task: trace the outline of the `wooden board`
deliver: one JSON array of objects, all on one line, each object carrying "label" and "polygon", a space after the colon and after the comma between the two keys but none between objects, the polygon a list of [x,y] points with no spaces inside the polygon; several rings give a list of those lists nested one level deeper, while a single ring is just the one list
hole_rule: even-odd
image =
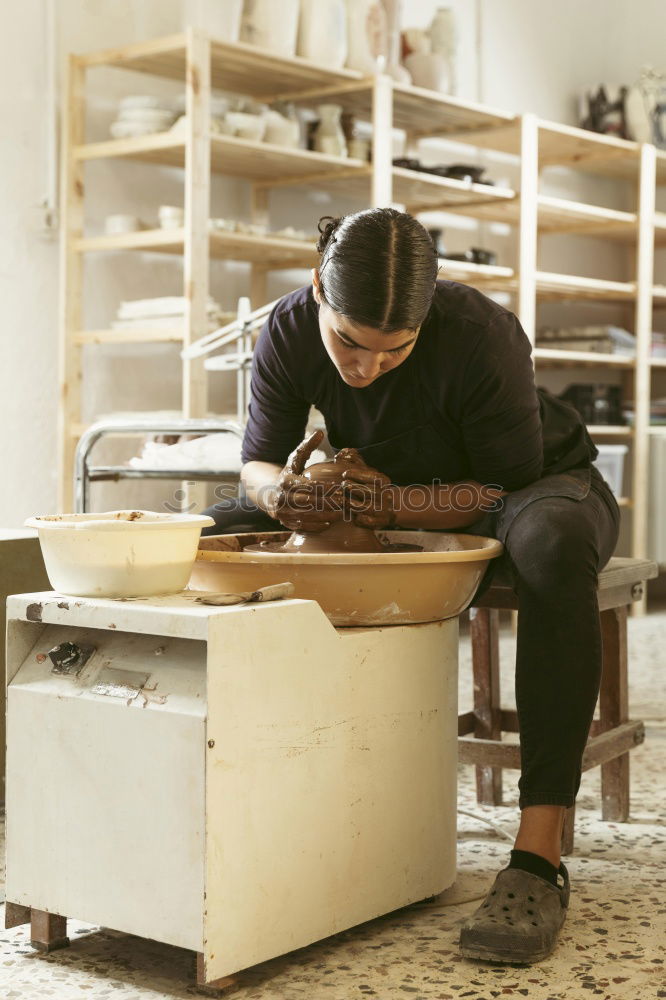
[{"label": "wooden board", "polygon": [[[230,259],[262,264],[270,268],[315,267],[318,257],[314,243],[280,237],[251,235],[212,230],[209,235],[210,257],[217,259]],[[126,250],[175,254],[181,255],[184,249],[185,229],[147,230],[133,233],[96,236],[83,238],[76,241],[76,248],[80,253],[121,251]]]},{"label": "wooden board", "polygon": [[539,362],[540,366],[549,367],[609,367],[613,369],[623,369],[632,370],[636,363],[635,358],[620,355],[572,350],[562,350],[539,347],[534,347],[533,352],[534,359]]},{"label": "wooden board", "polygon": [[[343,174],[369,175],[369,166],[362,161],[323,154],[319,152],[214,134],[210,136],[211,150],[211,169],[224,175],[264,181],[286,181],[295,184],[321,175],[325,177]],[[105,158],[123,158],[166,166],[185,167],[185,139],[168,131],[153,135],[83,144],[74,150],[75,159],[90,161]]]},{"label": "wooden board", "polygon": [[[629,242],[637,239],[638,222],[636,213],[625,212],[544,195],[537,195],[538,225],[540,234],[557,233],[569,233],[577,235],[597,236]],[[520,220],[520,196],[507,197],[505,191],[505,197],[488,198],[475,203],[472,199],[451,206],[447,211],[485,221],[496,221],[518,226]],[[666,239],[666,226],[663,233]]]},{"label": "wooden board", "polygon": [[[281,93],[290,94],[308,87],[319,87],[361,81],[362,75],[356,71],[345,69],[333,71],[299,57],[286,58],[245,43],[233,43],[211,39],[211,84],[215,88],[256,96]],[[186,72],[187,34],[179,34],[158,39],[92,53],[81,57],[86,66],[113,66],[164,78],[184,81]]]}]

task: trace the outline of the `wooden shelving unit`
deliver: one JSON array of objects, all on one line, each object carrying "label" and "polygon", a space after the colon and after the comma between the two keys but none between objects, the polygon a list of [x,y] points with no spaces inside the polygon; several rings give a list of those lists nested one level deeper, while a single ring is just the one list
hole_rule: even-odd
[{"label": "wooden shelving unit", "polygon": [[[620,500],[632,513],[632,554],[646,556],[650,373],[666,368],[666,359],[650,359],[652,310],[666,307],[666,285],[655,284],[652,259],[655,245],[666,245],[666,213],[655,211],[655,185],[666,182],[666,154],[647,146],[481,105],[398,83],[382,75],[366,79],[352,70],[330,71],[298,58],[285,59],[241,43],[223,43],[190,30],[184,34],[100,52],[70,57],[63,128],[61,375],[61,507],[69,507],[73,447],[83,425],[80,406],[81,348],[104,343],[191,343],[205,333],[209,261],[215,259],[244,261],[250,264],[250,297],[256,306],[266,301],[266,275],[271,269],[310,268],[317,260],[312,243],[269,235],[265,237],[211,230],[208,223],[211,174],[243,178],[251,185],[252,221],[269,226],[269,192],[280,187],[312,187],[361,199],[369,205],[399,204],[414,213],[438,209],[480,221],[505,223],[517,228],[520,246],[515,266],[485,266],[442,260],[444,275],[486,290],[511,293],[515,309],[533,343],[538,302],[576,301],[620,304],[635,310],[637,357],[534,348],[535,366],[539,368],[603,368],[619,374],[633,389],[636,406],[634,427],[590,427],[594,438],[632,442],[632,494]],[[182,255],[187,313],[181,330],[143,328],[86,330],[82,321],[83,260],[86,255],[111,252]],[[330,99],[374,126],[371,163],[210,134],[210,92],[217,87],[271,102],[283,97],[309,107]],[[115,237],[87,234],[84,223],[84,173],[101,160],[130,161],[183,170],[185,222],[181,230],[145,230]],[[103,65],[182,82],[186,92],[187,131],[87,143],[84,131],[86,73]],[[438,137],[515,157],[521,177],[516,189],[461,181],[392,166],[390,129],[406,129],[408,149],[423,138]],[[635,271],[627,282],[547,272],[538,268],[538,240],[550,234],[568,234],[622,242],[636,259]],[[539,191],[540,171],[554,165],[625,180],[635,185],[638,195],[633,211],[622,211],[546,195]],[[204,416],[207,408],[206,376],[199,360],[183,363],[182,415]]]}]

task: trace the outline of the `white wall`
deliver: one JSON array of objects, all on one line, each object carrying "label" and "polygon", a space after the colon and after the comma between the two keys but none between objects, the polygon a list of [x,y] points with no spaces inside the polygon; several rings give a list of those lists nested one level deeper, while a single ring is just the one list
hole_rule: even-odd
[{"label": "white wall", "polygon": [[[5,326],[0,342],[0,451],[5,482],[0,494],[0,526],[14,527],[30,514],[55,509],[57,318],[57,244],[41,232],[39,207],[46,185],[46,152],[44,0],[24,0],[6,13],[0,45],[0,116],[5,130],[0,169],[3,226],[0,241],[0,292]],[[632,81],[646,61],[661,67],[666,10],[662,0],[558,0],[453,0],[459,24],[459,95],[518,112],[532,109],[544,117],[575,123],[577,92],[591,81]],[[89,363],[85,394],[86,418],[114,409],[178,407],[178,358],[174,347],[109,347],[87,349]],[[177,31],[181,23],[181,0],[55,0],[59,54],[105,47]],[[120,299],[153,294],[180,294],[181,269],[177,261],[106,254],[87,262],[86,324],[108,326]],[[90,212],[86,220],[88,232],[100,231],[106,213],[127,210],[150,216],[160,203],[181,200],[179,172],[129,164],[97,163],[87,169]],[[627,261],[624,251],[589,241],[544,242],[544,266],[593,274],[624,275]],[[146,90],[146,80],[107,70],[95,72],[88,137],[103,137],[120,94]],[[356,206],[318,196],[285,191],[273,198],[273,222],[311,229],[319,215]],[[453,217],[445,217],[447,242],[453,251],[475,243],[498,248],[510,264],[514,237],[500,227],[483,226],[478,233]],[[229,308],[246,286],[246,266],[217,264],[212,273],[212,292]],[[247,193],[242,182],[219,179],[214,186],[212,212],[247,216]],[[406,0],[403,7],[404,26],[426,26],[437,5],[435,0]],[[578,195],[605,204],[616,204],[620,194],[614,184],[581,179]],[[305,279],[305,274],[289,273],[273,277],[269,291],[275,296]],[[554,173],[546,180],[551,189],[575,194],[565,176]],[[493,164],[492,176],[512,178],[511,166]],[[150,92],[175,90],[170,84],[150,82]],[[114,506],[125,502],[121,492],[114,492]],[[442,156],[431,144],[423,155]]]}]

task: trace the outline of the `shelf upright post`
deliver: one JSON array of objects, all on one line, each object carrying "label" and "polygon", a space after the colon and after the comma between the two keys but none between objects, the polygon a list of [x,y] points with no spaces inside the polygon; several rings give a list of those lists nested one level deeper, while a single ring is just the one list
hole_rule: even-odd
[{"label": "shelf upright post", "polygon": [[[188,346],[207,332],[207,307],[209,288],[209,232],[208,225],[210,204],[210,122],[211,64],[211,48],[209,39],[202,33],[190,28],[187,32],[186,53],[186,101],[187,127],[185,150],[184,232],[184,284],[185,314],[184,347]],[[206,415],[207,401],[207,388],[205,372],[202,362],[186,360],[184,364],[182,401],[184,417],[202,417]]]},{"label": "shelf upright post", "polygon": [[536,310],[536,284],[538,241],[538,190],[539,178],[538,133],[538,121],[536,115],[528,113],[521,116],[519,252],[518,281],[518,317],[531,343],[535,344]]},{"label": "shelf upright post", "polygon": [[64,99],[62,124],[60,257],[59,354],[58,446],[58,511],[67,512],[73,509],[73,474],[75,442],[73,432],[74,424],[81,423],[81,349],[74,338],[82,328],[82,294],[83,258],[76,248],[76,243],[83,235],[84,213],[84,181],[82,160],[75,158],[75,148],[83,143],[85,123],[85,67],[76,55],[69,55],[63,95]]},{"label": "shelf upright post", "polygon": [[[649,466],[649,440],[651,377],[650,361],[653,315],[654,255],[654,219],[656,191],[656,150],[653,144],[641,144],[640,160],[636,276],[636,312],[635,319],[636,353],[634,396],[633,483],[634,502],[632,524],[632,555],[636,558],[647,558]],[[640,614],[640,608],[634,608]]]},{"label": "shelf upright post", "polygon": [[[265,263],[253,261],[251,265],[250,278],[250,298],[252,309],[256,309],[268,302],[267,289],[267,273],[268,269]],[[269,207],[270,189],[265,185],[254,183],[251,188],[251,220],[253,224],[262,225],[268,229],[270,220]]]},{"label": "shelf upright post", "polygon": [[393,201],[392,166],[393,83],[390,76],[379,73],[373,79],[372,110],[372,166],[371,207],[389,207]]},{"label": "shelf upright post", "polygon": [[[207,308],[209,291],[209,264],[210,246],[209,231],[211,152],[210,135],[211,63],[211,41],[204,33],[188,27],[186,37],[186,103],[187,127],[185,145],[184,206],[184,254],[183,261],[184,299],[185,304],[184,317],[183,346],[187,347],[208,332]],[[207,377],[202,359],[183,360],[182,383],[182,415],[187,418],[205,417],[207,413]],[[204,507],[205,486],[188,484],[182,493],[184,511]]]}]

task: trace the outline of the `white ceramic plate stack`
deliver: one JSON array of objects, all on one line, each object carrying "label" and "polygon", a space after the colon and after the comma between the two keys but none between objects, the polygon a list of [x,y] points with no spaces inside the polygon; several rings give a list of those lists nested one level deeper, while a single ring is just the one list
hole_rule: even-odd
[{"label": "white ceramic plate stack", "polygon": [[159,98],[146,95],[137,95],[124,98],[120,101],[118,117],[110,126],[111,135],[116,139],[131,138],[168,130],[174,122],[175,115],[173,109],[167,106],[165,102]]}]

